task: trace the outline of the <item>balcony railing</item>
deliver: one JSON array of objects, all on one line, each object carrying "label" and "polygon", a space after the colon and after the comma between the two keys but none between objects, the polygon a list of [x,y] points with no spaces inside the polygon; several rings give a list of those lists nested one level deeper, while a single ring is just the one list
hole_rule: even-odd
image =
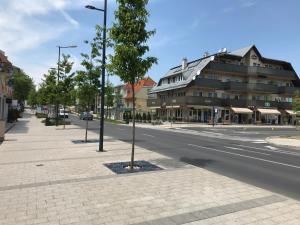
[{"label": "balcony railing", "polygon": [[238,73],[250,76],[256,75],[254,76],[268,76],[285,78],[289,78],[294,79],[296,74],[292,71],[278,69],[261,67],[247,66],[239,65],[229,64],[218,62],[210,62],[210,63],[207,68],[213,70],[221,71],[230,73]]},{"label": "balcony railing", "polygon": [[243,92],[258,92],[280,94],[280,93],[289,94],[293,94],[297,91],[300,91],[300,87],[279,87],[275,85],[270,84],[254,83],[237,82],[233,81],[223,82],[220,80],[209,79],[203,78],[197,78],[195,81],[195,86],[202,88],[208,88],[220,90],[229,90]]},{"label": "balcony railing", "polygon": [[198,105],[201,106],[210,106],[231,107],[243,107],[245,108],[253,106],[260,108],[272,108],[287,109],[291,109],[292,107],[292,103],[286,102],[269,101],[261,100],[234,99],[226,99],[216,98],[192,96],[185,96],[183,97],[178,97],[168,98],[164,100],[158,99],[148,99],[147,103],[148,107],[155,107],[162,108],[176,106],[181,106],[181,107]]}]

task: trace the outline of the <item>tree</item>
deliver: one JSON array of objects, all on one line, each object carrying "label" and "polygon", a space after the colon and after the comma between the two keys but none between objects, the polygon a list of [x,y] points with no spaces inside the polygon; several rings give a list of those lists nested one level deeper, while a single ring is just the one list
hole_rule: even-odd
[{"label": "tree", "polygon": [[[86,44],[90,44],[91,50],[90,54],[82,53],[82,60],[81,64],[85,70],[78,71],[75,78],[77,89],[77,98],[78,96],[80,106],[86,111],[91,111],[91,107],[95,101],[94,100],[97,93],[99,93],[100,83],[100,77],[102,65],[100,49],[102,48],[102,28],[97,25],[96,28],[96,34],[92,41],[92,42],[85,41]],[[86,120],[86,124],[85,141],[87,141],[88,120]]]},{"label": "tree", "polygon": [[105,90],[105,105],[107,109],[107,118],[109,114],[110,116],[109,109],[109,108],[114,106],[114,95],[113,91],[114,93],[113,84],[111,82],[107,81],[107,84]]},{"label": "tree", "polygon": [[299,112],[300,110],[300,92],[298,91],[295,95],[293,99],[293,109],[295,112]]},{"label": "tree", "polygon": [[117,0],[118,8],[115,14],[115,21],[110,31],[110,37],[113,42],[114,51],[114,55],[110,57],[111,63],[108,67],[109,70],[120,77],[120,79],[126,83],[130,83],[132,88],[133,98],[133,104],[132,108],[133,116],[133,122],[132,145],[130,168],[133,169],[134,163],[135,137],[135,95],[134,84],[145,76],[147,72],[157,60],[155,57],[143,57],[150,50],[146,43],[150,36],[154,35],[155,31],[147,31],[146,26],[149,14],[146,7],[148,0]]},{"label": "tree", "polygon": [[[63,58],[59,63],[58,61],[60,69],[59,74],[60,79],[58,83],[58,96],[59,102],[63,103],[64,114],[65,112],[66,105],[70,105],[72,102],[72,92],[74,89],[73,74],[69,75],[72,69],[74,62],[70,62],[70,55],[66,55],[62,54]],[[65,114],[64,116],[64,129],[65,127]]]},{"label": "tree", "polygon": [[28,98],[28,105],[30,105],[32,107],[36,106],[38,102],[37,96],[37,92],[35,88],[32,88],[29,93]]},{"label": "tree", "polygon": [[35,88],[34,85],[33,80],[26,74],[21,70],[19,69],[15,69],[13,72],[13,97],[19,101],[19,103],[23,104],[25,100],[27,100],[28,97],[31,90]]},{"label": "tree", "polygon": [[44,76],[40,85],[40,87],[37,92],[37,103],[41,105],[51,105],[55,104],[57,96],[57,83],[56,85],[57,72],[54,70],[48,70],[48,74],[44,74]]}]

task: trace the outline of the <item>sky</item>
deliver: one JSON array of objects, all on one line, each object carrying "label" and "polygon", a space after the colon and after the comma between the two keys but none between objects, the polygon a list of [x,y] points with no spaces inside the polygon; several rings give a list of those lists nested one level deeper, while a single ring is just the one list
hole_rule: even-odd
[{"label": "sky", "polygon": [[[147,27],[149,30],[156,29],[156,34],[148,40],[150,51],[148,55],[158,57],[158,63],[151,68],[147,75],[158,81],[170,68],[181,64],[181,59],[186,58],[190,61],[203,57],[204,52],[214,53],[223,47],[230,51],[254,44],[264,57],[284,60],[292,63],[296,71],[300,76],[300,28],[299,24],[300,18],[300,0],[206,0],[149,0],[148,8],[150,15]],[[74,62],[74,71],[81,69],[80,62],[81,58],[80,53],[86,53],[90,51],[88,45],[84,44],[84,40],[91,40],[95,33],[95,24],[103,24],[103,14],[98,11],[85,9],[84,5],[93,5],[99,8],[103,8],[103,0],[0,0],[0,49],[4,51],[12,63],[25,71],[28,75],[32,77],[37,85],[41,82],[43,75],[50,68],[56,66],[58,55],[58,45],[77,45],[77,49],[64,49],[62,53],[69,54]],[[114,20],[114,12],[117,8],[116,0],[108,0],[108,26],[110,28]],[[115,84],[121,83],[118,77],[114,76],[109,79]],[[107,54],[112,54],[113,50],[109,49]]]}]

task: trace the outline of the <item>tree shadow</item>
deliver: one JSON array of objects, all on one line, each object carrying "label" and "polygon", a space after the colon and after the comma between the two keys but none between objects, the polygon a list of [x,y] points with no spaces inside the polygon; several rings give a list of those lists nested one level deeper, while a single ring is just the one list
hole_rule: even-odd
[{"label": "tree shadow", "polygon": [[186,163],[199,167],[204,168],[209,164],[211,164],[215,162],[214,160],[206,159],[201,159],[197,158],[199,159],[185,157],[181,157],[180,160],[182,162]]}]

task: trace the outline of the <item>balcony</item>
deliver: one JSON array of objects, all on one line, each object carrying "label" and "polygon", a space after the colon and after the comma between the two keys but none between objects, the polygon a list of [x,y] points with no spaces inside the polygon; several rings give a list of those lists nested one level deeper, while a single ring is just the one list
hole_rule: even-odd
[{"label": "balcony", "polygon": [[160,108],[176,106],[183,106],[181,107],[189,106],[193,106],[197,105],[202,106],[210,106],[231,107],[239,107],[246,108],[252,106],[254,106],[258,108],[270,108],[287,109],[291,109],[292,107],[292,103],[286,102],[268,101],[262,100],[232,99],[211,98],[207,97],[190,96],[187,96],[183,97],[179,97],[169,98],[164,100],[156,99],[148,99],[147,104],[148,107],[156,107]]},{"label": "balcony", "polygon": [[274,85],[267,84],[253,83],[248,83],[247,86],[247,91],[258,92],[262,92],[275,93],[273,94],[278,93],[278,86]]},{"label": "balcony", "polygon": [[216,105],[221,106],[223,103],[223,99],[217,98],[206,97],[194,96],[184,96],[182,97],[178,97],[168,98],[163,100],[159,99],[148,99],[147,102],[147,106],[150,107],[168,107],[177,106],[196,105],[204,105],[211,106]]},{"label": "balcony", "polygon": [[224,89],[225,83],[224,83],[220,80],[213,79],[201,78],[200,77],[195,80],[195,85],[198,87],[207,88],[220,89]]},{"label": "balcony", "polygon": [[282,78],[295,79],[295,73],[292,71],[284,70],[269,68],[261,67],[247,66],[239,65],[229,64],[218,62],[210,62],[210,63],[207,67],[207,69],[213,70],[230,73],[237,73],[246,75],[251,76],[269,76],[273,77]]},{"label": "balcony", "polygon": [[300,87],[294,87],[282,86],[284,87],[279,87],[279,92],[280,94],[284,94],[293,95],[298,91],[300,92]]}]

